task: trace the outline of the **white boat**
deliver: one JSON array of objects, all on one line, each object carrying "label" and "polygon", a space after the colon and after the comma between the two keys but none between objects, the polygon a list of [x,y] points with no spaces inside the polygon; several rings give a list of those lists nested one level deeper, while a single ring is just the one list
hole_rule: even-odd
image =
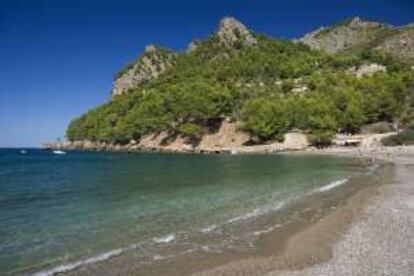
[{"label": "white boat", "polygon": [[53,150],[54,155],[55,154],[58,154],[63,155],[61,154],[65,154],[67,153],[61,150]]},{"label": "white boat", "polygon": [[20,151],[21,154],[26,154],[27,152],[27,151],[23,149],[21,150]]}]

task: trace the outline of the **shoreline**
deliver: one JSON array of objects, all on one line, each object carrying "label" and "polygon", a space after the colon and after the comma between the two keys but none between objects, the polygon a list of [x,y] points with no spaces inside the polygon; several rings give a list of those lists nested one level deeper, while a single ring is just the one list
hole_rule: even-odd
[{"label": "shoreline", "polygon": [[[412,182],[414,165],[414,157],[411,149],[401,149],[371,153],[374,158],[381,161],[390,162],[394,165],[393,175],[389,182],[382,186],[376,191],[376,195],[362,208],[360,213],[352,220],[347,229],[333,244],[333,255],[327,261],[308,267],[293,271],[276,270],[266,276],[281,276],[354,275],[391,275],[408,276],[414,274],[414,235],[412,225],[414,225],[414,186]],[[325,154],[335,154],[333,151]]]},{"label": "shoreline", "polygon": [[[230,251],[218,256],[211,256],[211,253],[197,253],[180,256],[176,259],[163,261],[156,267],[141,267],[133,264],[133,259],[119,261],[118,256],[94,264],[81,267],[62,273],[66,275],[100,275],[104,273],[115,274],[159,276],[164,275],[174,276],[193,275],[198,276],[221,275],[273,275],[308,275],[307,271],[326,266],[330,267],[331,263],[338,257],[337,247],[361,219],[367,210],[376,204],[382,207],[381,200],[392,197],[393,184],[396,180],[393,172],[405,166],[414,165],[414,147],[393,147],[353,148],[333,147],[325,149],[289,151],[282,154],[319,155],[329,155],[359,159],[362,165],[371,164],[384,167],[379,170],[382,175],[384,168],[389,169],[385,177],[381,177],[381,185],[374,185],[360,189],[354,194],[347,196],[342,204],[330,210],[325,214],[318,214],[305,223],[300,223],[281,229],[274,229],[260,235],[256,241],[257,251],[246,253]],[[324,271],[316,275],[332,275]],[[342,252],[343,257],[350,252]],[[401,275],[411,275],[402,273]]]},{"label": "shoreline", "polygon": [[[412,203],[414,199],[414,186],[411,182],[413,178],[414,160],[414,146],[402,146],[400,147],[359,149],[351,148],[330,148],[323,150],[318,150],[290,152],[289,154],[304,154],[342,156],[365,159],[376,164],[387,164],[392,167],[392,175],[383,179],[381,185],[365,188],[347,200],[347,204],[324,217],[318,222],[307,227],[291,236],[286,243],[282,257],[277,255],[267,258],[246,259],[236,263],[232,263],[195,274],[199,276],[222,275],[244,275],[243,272],[248,271],[248,275],[286,276],[367,275],[393,275],[408,276],[414,274],[414,234],[412,228],[414,224],[414,207]],[[264,238],[264,244],[281,237],[270,234]],[[397,209],[400,214],[396,216]]]},{"label": "shoreline", "polygon": [[[103,142],[92,142],[87,140],[71,141],[42,144],[41,150],[49,150],[83,151],[90,152],[129,153],[160,153],[183,154],[292,154],[290,153],[324,155],[328,154],[344,156],[349,156],[368,157],[366,156],[379,153],[383,150],[393,152],[395,148],[414,148],[414,146],[406,146],[386,147],[381,144],[381,139],[397,133],[391,132],[380,134],[372,134],[345,136],[337,134],[332,145],[324,148],[317,148],[309,144],[305,135],[299,132],[295,132],[287,133],[283,142],[272,142],[261,144],[246,145],[237,140],[237,143],[232,143],[228,141],[221,141],[222,137],[228,134],[228,132],[220,132],[213,134],[214,138],[209,140],[208,134],[199,144],[194,145],[183,140],[183,138],[176,138],[177,141],[165,144],[158,136],[163,137],[162,133],[158,135],[154,135],[144,138],[140,141],[131,140],[130,143],[122,145]],[[241,134],[237,133],[232,139],[246,141],[240,138]],[[357,140],[358,144],[352,144]],[[209,142],[202,142],[207,139]]]},{"label": "shoreline", "polygon": [[104,272],[111,273],[121,273],[129,275],[201,275],[247,275],[264,275],[275,270],[296,270],[305,268],[319,263],[328,261],[332,256],[333,244],[346,230],[368,204],[367,199],[370,201],[378,195],[378,189],[391,181],[390,172],[392,165],[381,162],[380,174],[385,177],[378,183],[362,188],[354,186],[355,190],[344,196],[337,194],[341,200],[331,199],[336,203],[340,202],[338,206],[333,206],[325,209],[326,213],[316,213],[303,221],[294,223],[282,229],[278,229],[261,234],[256,241],[254,252],[244,253],[230,251],[223,254],[215,255],[208,253],[197,253],[176,258],[172,260],[161,261],[155,268],[150,266],[146,267],[133,266],[133,259],[123,261],[116,257],[101,263],[94,264],[93,266],[76,269],[64,274],[71,275],[98,275]]},{"label": "shoreline", "polygon": [[[347,230],[355,219],[358,218],[363,209],[367,207],[379,194],[380,189],[390,181],[393,168],[391,164],[383,165],[384,167],[380,169],[378,182],[353,192],[344,199],[338,206],[334,206],[325,214],[317,215],[311,218],[302,224],[294,225],[286,230],[282,233],[274,231],[266,234],[259,238],[258,243],[259,253],[261,256],[241,260],[211,269],[202,271],[194,274],[198,276],[223,275],[229,276],[236,275],[243,275],[244,271],[249,271],[248,275],[266,275],[267,273],[285,271],[297,271],[329,261],[333,255],[334,244]],[[280,239],[286,239],[280,243]]]}]

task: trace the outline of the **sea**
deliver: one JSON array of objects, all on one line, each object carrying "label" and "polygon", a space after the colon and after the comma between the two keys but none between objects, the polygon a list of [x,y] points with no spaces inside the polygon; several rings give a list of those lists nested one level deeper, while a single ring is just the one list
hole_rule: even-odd
[{"label": "sea", "polygon": [[[141,153],[107,153],[70,151],[65,154],[55,154],[51,151],[36,149],[0,149],[0,275],[51,275],[106,261],[133,252],[135,265],[144,265],[179,255],[200,251],[247,250],[254,245],[254,238],[296,218],[295,213],[288,210],[296,202],[308,197],[319,196],[319,200],[329,200],[331,194],[338,193],[347,185],[352,177],[366,173],[369,169],[348,158],[325,156],[287,155],[208,155]],[[270,215],[279,219],[267,220],[259,219]]]}]

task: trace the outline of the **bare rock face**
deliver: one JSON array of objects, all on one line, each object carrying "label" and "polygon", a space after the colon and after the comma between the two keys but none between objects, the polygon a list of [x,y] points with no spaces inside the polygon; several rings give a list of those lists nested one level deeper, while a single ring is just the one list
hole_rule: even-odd
[{"label": "bare rock face", "polygon": [[193,39],[195,40],[191,41],[187,47],[186,52],[189,53],[195,51],[202,42],[198,39]]},{"label": "bare rock face", "polygon": [[363,77],[364,76],[371,76],[378,72],[386,72],[387,70],[387,68],[380,64],[373,63],[369,64],[365,64],[360,66],[361,67],[355,68],[355,67],[350,69],[349,72],[354,74],[359,78]]},{"label": "bare rock face", "polygon": [[394,56],[402,58],[414,58],[414,26],[409,25],[406,29],[401,31],[397,34],[386,39],[378,46],[374,49],[379,50]]},{"label": "bare rock face", "polygon": [[363,20],[358,17],[352,19],[328,28],[323,27],[300,38],[299,41],[309,46],[314,49],[321,49],[326,51],[329,53],[333,53],[344,50],[362,44],[368,43],[379,37],[384,30],[392,29],[392,26],[376,22],[367,21]]},{"label": "bare rock face", "polygon": [[118,74],[113,86],[112,95],[117,96],[121,95],[145,82],[150,81],[156,78],[165,71],[170,68],[175,64],[175,60],[176,54],[168,50],[158,48],[154,45],[151,44],[146,47],[144,53],[132,64],[128,66]]},{"label": "bare rock face", "polygon": [[257,41],[247,28],[240,22],[234,18],[230,17],[226,17],[221,20],[218,32],[217,33],[219,40],[223,45],[231,47],[248,46],[255,46],[257,43]]}]

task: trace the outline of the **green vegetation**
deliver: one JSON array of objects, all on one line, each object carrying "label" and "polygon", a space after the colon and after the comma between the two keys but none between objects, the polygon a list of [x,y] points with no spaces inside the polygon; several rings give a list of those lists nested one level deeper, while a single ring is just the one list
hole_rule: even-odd
[{"label": "green vegetation", "polygon": [[388,146],[410,145],[414,145],[414,125],[411,125],[411,126],[407,128],[401,132],[395,135],[390,136],[385,138],[381,141],[383,145]]},{"label": "green vegetation", "polygon": [[114,143],[126,143],[133,139],[139,139],[145,134],[166,130],[197,140],[213,122],[228,116],[239,121],[243,129],[254,135],[262,142],[270,140],[282,140],[285,133],[293,128],[302,130],[309,134],[310,141],[319,147],[329,144],[335,132],[354,133],[358,132],[363,124],[381,121],[410,121],[414,116],[412,105],[407,104],[407,99],[411,99],[414,85],[414,73],[393,59],[387,73],[378,73],[371,77],[358,78],[346,71],[352,66],[358,66],[365,62],[372,62],[380,57],[371,55],[351,56],[339,54],[328,54],[321,51],[311,50],[303,44],[271,39],[257,35],[258,43],[256,47],[239,46],[235,48],[222,46],[215,35],[198,45],[194,51],[177,55],[174,61],[176,65],[151,82],[147,82],[123,95],[114,98],[109,102],[92,110],[71,122],[67,131],[67,139],[78,140],[104,141]]},{"label": "green vegetation", "polygon": [[187,137],[192,140],[199,140],[201,137],[203,133],[203,128],[196,124],[192,123],[182,123],[178,128],[178,133],[182,134],[185,137]]}]

